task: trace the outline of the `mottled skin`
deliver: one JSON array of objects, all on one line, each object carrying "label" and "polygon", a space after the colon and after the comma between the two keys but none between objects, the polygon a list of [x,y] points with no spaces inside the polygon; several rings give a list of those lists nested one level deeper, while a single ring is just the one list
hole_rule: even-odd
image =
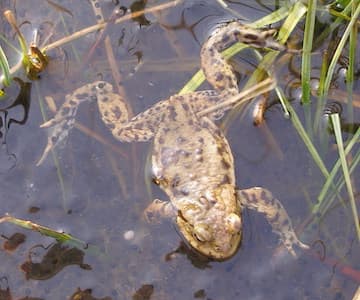
[{"label": "mottled skin", "polygon": [[66,97],[66,101],[53,119],[45,123],[41,127],[54,127],[49,135],[47,147],[39,163],[41,163],[50,149],[66,136],[73,125],[77,107],[81,102],[97,97],[102,119],[112,131],[114,137],[121,141],[147,141],[154,137],[154,146],[152,156],[152,167],[155,181],[164,190],[170,201],[154,200],[145,212],[147,219],[152,220],[165,216],[175,218],[180,231],[187,243],[204,255],[217,260],[223,260],[233,256],[240,243],[242,230],[241,207],[245,206],[263,213],[290,253],[295,256],[293,244],[305,249],[309,247],[300,242],[296,236],[287,213],[281,204],[268,190],[258,187],[242,190],[235,189],[235,177],[233,156],[226,138],[213,121],[221,117],[231,106],[199,117],[197,113],[239,93],[236,77],[231,66],[221,55],[221,51],[238,41],[246,43],[254,47],[284,50],[284,46],[277,43],[269,36],[273,31],[260,32],[244,26],[236,21],[221,25],[203,45],[201,51],[201,65],[208,81],[215,90],[200,91],[182,95],[175,95],[166,100],[161,101],[129,120],[126,106],[121,98],[113,92],[112,87],[108,82],[99,81],[83,86]]}]

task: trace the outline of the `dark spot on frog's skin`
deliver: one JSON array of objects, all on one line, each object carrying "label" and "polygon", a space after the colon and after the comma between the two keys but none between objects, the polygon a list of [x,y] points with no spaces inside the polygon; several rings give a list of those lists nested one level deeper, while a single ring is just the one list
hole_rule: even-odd
[{"label": "dark spot on frog's skin", "polygon": [[70,128],[69,124],[66,123],[62,126],[62,130],[66,131]]},{"label": "dark spot on frog's skin", "polygon": [[230,37],[229,35],[224,35],[222,38],[221,42],[222,44],[226,44],[228,41],[229,43]]},{"label": "dark spot on frog's skin", "polygon": [[143,128],[143,124],[141,123],[137,123],[131,128],[138,130],[142,130]]},{"label": "dark spot on frog's skin", "polygon": [[190,194],[188,190],[184,188],[180,190],[180,193],[184,196],[188,196]]},{"label": "dark spot on frog's skin", "polygon": [[169,115],[169,119],[172,121],[176,121],[177,114],[174,106],[170,106],[168,107]]},{"label": "dark spot on frog's skin", "polygon": [[64,116],[65,116],[69,113],[70,109],[70,108],[65,106],[65,107],[62,108],[61,115]]},{"label": "dark spot on frog's skin", "polygon": [[215,52],[215,49],[213,48],[209,48],[207,49],[209,54],[211,55],[209,56],[214,56]]},{"label": "dark spot on frog's skin", "polygon": [[120,119],[120,118],[122,114],[121,109],[120,111],[119,107],[114,107],[112,110],[112,112],[115,116],[116,119]]},{"label": "dark spot on frog's skin", "polygon": [[221,145],[217,147],[217,151],[220,156],[222,156],[226,151],[225,147],[223,146],[225,145]]},{"label": "dark spot on frog's skin", "polygon": [[161,124],[162,123],[165,121],[166,115],[164,114],[162,114],[160,120]]},{"label": "dark spot on frog's skin", "polygon": [[267,195],[267,193],[263,190],[262,189],[260,196],[263,201],[267,203],[268,203],[270,199],[269,198]]},{"label": "dark spot on frog's skin", "polygon": [[165,134],[169,132],[170,130],[170,128],[163,128],[163,133],[165,133]]},{"label": "dark spot on frog's skin", "polygon": [[55,143],[57,142],[58,138],[58,136],[53,136],[51,139],[52,143],[56,144]]},{"label": "dark spot on frog's skin", "polygon": [[224,175],[222,180],[220,184],[230,184],[231,183],[230,178],[228,175]]},{"label": "dark spot on frog's skin", "polygon": [[193,126],[194,125],[194,121],[191,119],[188,120],[188,125]]},{"label": "dark spot on frog's skin", "polygon": [[265,190],[262,190],[260,195],[260,199],[261,198],[263,202],[271,204],[273,206],[275,206],[276,201],[274,197],[273,197],[271,193]]},{"label": "dark spot on frog's skin", "polygon": [[275,216],[272,218],[271,217],[271,221],[277,222],[275,221],[279,220],[280,215],[278,211]]},{"label": "dark spot on frog's skin", "polygon": [[106,102],[110,99],[106,96],[102,98],[102,102]]},{"label": "dark spot on frog's skin", "polygon": [[191,154],[191,152],[183,150],[178,151],[182,154],[181,155],[185,157],[186,158],[190,156]]},{"label": "dark spot on frog's skin", "polygon": [[255,47],[260,48],[264,48],[265,46],[265,41],[263,39],[259,39],[256,35],[250,34],[246,34],[242,37],[246,40],[247,40],[247,43]]},{"label": "dark spot on frog's skin", "polygon": [[200,144],[203,144],[204,142],[204,140],[201,136],[198,140]]},{"label": "dark spot on frog's skin", "polygon": [[[160,144],[164,144],[165,142],[164,138],[162,137],[161,136],[158,140],[159,145]],[[153,154],[154,156],[154,153]]]},{"label": "dark spot on frog's skin", "polygon": [[202,156],[200,156],[196,158],[196,161],[200,162],[201,164],[204,160]]},{"label": "dark spot on frog's skin", "polygon": [[176,143],[178,144],[182,144],[187,141],[186,140],[184,137],[180,136],[176,138]]},{"label": "dark spot on frog's skin", "polygon": [[203,153],[203,149],[197,148],[195,150],[195,154],[198,154],[199,155]]},{"label": "dark spot on frog's skin", "polygon": [[226,81],[229,85],[230,83],[232,84],[236,82],[236,80],[235,75],[231,74],[227,74],[226,79]]},{"label": "dark spot on frog's skin", "polygon": [[244,39],[246,39],[251,42],[253,41],[257,41],[259,37],[258,35],[250,33],[247,33],[242,35]]},{"label": "dark spot on frog's skin", "polygon": [[182,103],[182,106],[185,111],[189,111],[189,107],[188,104],[184,103]]},{"label": "dark spot on frog's skin", "polygon": [[245,198],[246,202],[249,202],[250,200],[248,193],[243,191],[240,191],[242,197]]},{"label": "dark spot on frog's skin", "polygon": [[151,122],[147,122],[147,129],[152,132],[154,132],[155,131],[153,126]]},{"label": "dark spot on frog's skin", "polygon": [[78,93],[80,94],[76,94],[75,97],[76,99],[81,100],[89,98],[90,95],[87,93]]},{"label": "dark spot on frog's skin", "polygon": [[223,80],[224,78],[224,76],[221,72],[217,72],[215,75],[215,80],[218,82]]},{"label": "dark spot on frog's skin", "polygon": [[253,193],[251,194],[251,198],[250,202],[255,203],[259,202],[258,201],[258,200],[255,193]]},{"label": "dark spot on frog's skin", "polygon": [[108,129],[109,128],[111,130],[112,130],[116,127],[115,124],[111,124],[113,123],[109,124],[106,125]]},{"label": "dark spot on frog's skin", "polygon": [[74,106],[78,105],[78,102],[74,100],[70,100],[69,103],[69,105]]},{"label": "dark spot on frog's skin", "polygon": [[231,168],[231,165],[228,163],[230,162],[228,162],[224,159],[221,160],[221,161],[223,168],[227,170]]},{"label": "dark spot on frog's skin", "polygon": [[288,226],[289,226],[288,228],[290,229],[289,223],[289,221],[290,220],[286,219],[282,222],[282,226],[285,226],[283,227]]},{"label": "dark spot on frog's skin", "polygon": [[173,188],[177,187],[180,183],[181,179],[179,175],[180,174],[175,174],[175,175],[171,182],[171,187]]}]

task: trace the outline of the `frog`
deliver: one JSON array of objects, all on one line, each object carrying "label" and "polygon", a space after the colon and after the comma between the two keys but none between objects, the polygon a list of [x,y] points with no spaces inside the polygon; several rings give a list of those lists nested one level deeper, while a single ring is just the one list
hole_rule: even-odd
[{"label": "frog", "polygon": [[231,65],[223,56],[221,52],[237,42],[241,42],[253,47],[263,49],[269,48],[275,51],[284,51],[287,47],[275,41],[273,30],[259,30],[251,28],[236,19],[219,25],[202,45],[200,52],[201,67],[207,80],[214,89],[196,91],[185,94],[175,94],[164,100],[159,101],[144,111],[130,118],[127,106],[123,98],[114,92],[112,84],[106,81],[100,80],[84,85],[65,97],[65,101],[53,118],[41,125],[42,128],[50,128],[47,145],[39,162],[42,163],[48,152],[66,138],[74,124],[77,110],[82,102],[96,99],[102,120],[116,139],[122,142],[143,142],[154,140],[151,155],[153,180],[167,195],[168,200],[154,199],[144,212],[145,219],[152,223],[165,218],[173,219],[186,244],[198,253],[210,259],[221,261],[228,259],[234,255],[241,244],[243,228],[241,212],[246,207],[263,214],[290,254],[296,257],[295,246],[305,250],[310,247],[299,240],[293,228],[291,220],[286,210],[279,200],[267,189],[260,187],[254,187],[239,189],[236,184],[234,160],[228,140],[216,122],[236,104],[223,105],[218,109],[218,104],[240,93],[235,72]]}]

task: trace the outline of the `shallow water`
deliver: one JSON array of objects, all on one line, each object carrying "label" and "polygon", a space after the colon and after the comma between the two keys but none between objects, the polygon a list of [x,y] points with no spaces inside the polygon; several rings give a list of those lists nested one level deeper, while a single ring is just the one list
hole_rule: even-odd
[{"label": "shallow water", "polygon": [[[183,243],[174,224],[169,221],[150,225],[142,218],[142,212],[154,198],[164,198],[163,193],[151,184],[151,176],[147,160],[152,143],[125,144],[117,142],[101,121],[96,103],[86,103],[81,106],[77,116],[78,126],[72,130],[66,142],[45,160],[41,166],[35,166],[46,144],[46,131],[38,126],[44,122],[40,109],[43,104],[48,117],[53,116],[44,101],[44,96],[52,96],[58,108],[67,94],[84,84],[101,78],[115,83],[103,40],[98,33],[92,33],[48,52],[51,59],[50,67],[41,75],[41,79],[32,83],[29,115],[25,125],[12,123],[6,132],[2,128],[1,168],[0,173],[1,212],[71,234],[92,246],[80,252],[54,244],[54,239],[5,223],[1,224],[0,231],[4,241],[17,231],[26,234],[26,240],[14,252],[0,250],[0,289],[18,299],[26,296],[44,299],[69,299],[78,289],[91,289],[94,299],[266,299],[271,295],[271,299],[350,299],[360,281],[360,277],[350,276],[344,271],[358,266],[359,254],[351,213],[340,205],[333,205],[331,212],[302,231],[310,217],[310,204],[315,202],[324,180],[290,121],[284,117],[280,106],[276,103],[265,113],[266,123],[259,127],[253,127],[250,112],[235,118],[225,129],[235,158],[238,187],[263,186],[269,189],[282,201],[300,232],[301,239],[325,256],[323,260],[297,249],[300,258],[294,259],[278,246],[278,239],[261,215],[243,210],[244,228],[242,244],[235,256],[223,263],[204,260],[191,253]],[[232,15],[214,1],[188,1],[183,4],[141,18],[107,26],[106,31],[121,77],[121,86],[134,113],[140,112],[160,100],[178,92],[199,68],[199,52],[201,43],[215,24]],[[82,2],[65,0],[57,2],[72,13],[59,9],[45,1],[29,0],[3,3],[2,9],[8,8],[16,10],[18,23],[29,21],[20,28],[30,41],[33,28],[40,27],[43,39],[50,32],[52,42],[97,22],[89,1]],[[228,7],[248,20],[255,20],[269,13],[274,7],[251,1],[230,1]],[[241,79],[253,71],[254,58],[249,51],[233,60],[243,72]],[[330,145],[335,141],[330,136],[329,143],[324,146],[323,159],[330,169],[338,154]],[[282,86],[297,78],[288,71],[288,65],[280,63],[276,71]],[[7,111],[6,119],[23,120],[24,106],[20,105]],[[101,5],[106,19],[110,16],[115,6],[112,1],[103,1]],[[304,109],[295,101],[294,107],[305,124]],[[10,104],[16,97],[20,88],[13,88],[8,94]],[[12,37],[9,27],[3,21],[1,25],[8,38]],[[134,1],[122,1],[121,5],[127,8],[134,7]],[[100,41],[94,51],[90,50],[100,36]],[[39,265],[44,257],[48,259],[47,264]],[[320,143],[315,136],[315,144],[320,147]],[[359,186],[354,175],[354,187]],[[358,80],[353,89],[359,90]],[[83,125],[90,133],[80,130]],[[322,62],[315,56],[315,64]],[[338,90],[343,87],[339,79]],[[277,99],[274,93],[269,99]],[[156,5],[148,2],[147,7]]]}]

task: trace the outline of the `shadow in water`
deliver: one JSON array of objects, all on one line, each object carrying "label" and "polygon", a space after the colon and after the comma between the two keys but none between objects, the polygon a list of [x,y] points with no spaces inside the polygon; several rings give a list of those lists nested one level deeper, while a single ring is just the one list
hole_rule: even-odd
[{"label": "shadow in water", "polygon": [[[71,265],[77,265],[81,268],[85,270],[91,270],[91,266],[83,262],[85,253],[77,248],[68,246],[61,243],[55,243],[50,246],[49,249],[46,248],[41,245],[34,246],[29,252],[29,256],[27,261],[21,265],[21,269],[25,272],[26,279],[40,280],[44,280],[48,279],[52,277],[58,273],[65,267]],[[40,262],[33,262],[32,257],[33,253],[31,252],[36,248],[42,248],[47,250]]]},{"label": "shadow in water", "polygon": [[[7,141],[7,136],[9,132],[11,123],[23,125],[27,122],[30,105],[31,97],[31,82],[24,82],[20,79],[14,77],[14,81],[18,83],[20,90],[14,102],[4,108],[0,108],[0,173],[2,173],[10,170],[16,166],[16,158],[15,154],[11,153],[8,148]],[[22,119],[12,118],[11,116],[14,109],[19,106],[23,108],[23,115]]]}]

